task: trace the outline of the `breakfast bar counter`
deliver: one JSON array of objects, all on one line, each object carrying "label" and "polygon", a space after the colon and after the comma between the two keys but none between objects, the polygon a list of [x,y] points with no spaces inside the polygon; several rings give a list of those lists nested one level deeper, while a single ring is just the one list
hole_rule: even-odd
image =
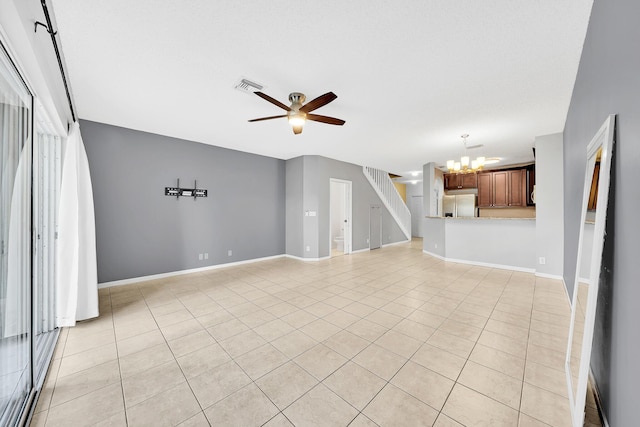
[{"label": "breakfast bar counter", "polygon": [[454,218],[450,217],[426,217],[424,221],[423,236],[423,252],[448,261],[530,272],[534,272],[536,265],[536,218],[501,218],[479,217]]}]

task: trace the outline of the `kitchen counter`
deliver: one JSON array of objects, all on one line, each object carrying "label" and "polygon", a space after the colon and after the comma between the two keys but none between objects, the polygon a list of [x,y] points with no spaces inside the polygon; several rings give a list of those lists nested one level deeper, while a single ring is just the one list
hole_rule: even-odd
[{"label": "kitchen counter", "polygon": [[448,261],[530,272],[534,272],[536,265],[536,223],[535,218],[514,218],[468,217],[457,218],[449,217],[425,217],[423,233],[423,252]]},{"label": "kitchen counter", "polygon": [[442,217],[428,216],[424,218],[430,219],[434,219],[455,220],[522,220],[529,221],[537,219],[535,218],[526,218],[494,217]]}]

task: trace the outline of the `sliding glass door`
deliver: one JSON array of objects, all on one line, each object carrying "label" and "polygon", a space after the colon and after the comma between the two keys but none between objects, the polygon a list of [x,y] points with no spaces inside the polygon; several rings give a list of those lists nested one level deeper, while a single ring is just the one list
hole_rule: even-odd
[{"label": "sliding glass door", "polygon": [[12,426],[24,421],[46,373],[57,336],[55,321],[55,276],[59,193],[61,172],[61,138],[49,129],[44,108],[34,108],[34,99],[0,43],[0,299],[0,426]]},{"label": "sliding glass door", "polygon": [[31,351],[32,347],[31,318],[31,216],[32,114],[32,96],[9,62],[5,52],[0,50],[0,136],[1,140],[0,159],[0,425],[12,425],[21,414],[33,390]]},{"label": "sliding glass door", "polygon": [[[40,375],[46,372],[47,366],[57,335],[53,333],[56,329],[55,320],[55,303],[56,247],[58,220],[58,208],[61,173],[61,137],[53,135],[36,123],[36,135],[34,143],[33,166],[33,226],[34,234],[33,263],[33,309],[34,361],[35,383],[39,386]],[[36,118],[39,114],[45,114],[35,109]]]}]

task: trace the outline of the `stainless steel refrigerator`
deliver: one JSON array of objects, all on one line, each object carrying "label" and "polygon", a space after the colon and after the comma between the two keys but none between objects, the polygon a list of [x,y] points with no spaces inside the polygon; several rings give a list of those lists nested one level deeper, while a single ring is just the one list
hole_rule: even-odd
[{"label": "stainless steel refrigerator", "polygon": [[447,195],[443,196],[443,216],[448,217],[476,217],[476,194],[460,194],[458,195]]}]

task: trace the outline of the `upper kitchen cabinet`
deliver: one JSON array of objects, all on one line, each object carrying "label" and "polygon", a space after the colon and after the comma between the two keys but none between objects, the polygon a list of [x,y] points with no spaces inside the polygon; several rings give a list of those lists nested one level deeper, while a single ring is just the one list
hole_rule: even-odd
[{"label": "upper kitchen cabinet", "polygon": [[527,203],[526,197],[527,193],[526,188],[526,169],[515,169],[511,170],[478,173],[477,181],[478,191],[478,207],[524,207]]},{"label": "upper kitchen cabinet", "polygon": [[478,178],[476,173],[462,173],[460,174],[444,174],[444,187],[446,190],[469,189],[474,189],[478,187]]},{"label": "upper kitchen cabinet", "polygon": [[527,192],[526,169],[520,169],[518,170],[508,171],[509,201],[508,206],[527,206]]}]

